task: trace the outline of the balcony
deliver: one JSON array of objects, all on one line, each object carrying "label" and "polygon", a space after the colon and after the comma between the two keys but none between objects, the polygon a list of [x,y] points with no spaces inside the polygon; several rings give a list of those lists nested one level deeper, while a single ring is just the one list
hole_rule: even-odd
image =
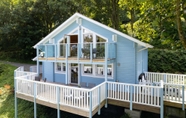
[{"label": "balcony", "polygon": [[110,61],[114,61],[116,57],[116,43],[72,43],[68,44],[64,43],[62,44],[51,44],[39,45],[37,49],[38,49],[38,54],[39,60],[59,60],[63,61],[68,60],[68,61],[87,62],[101,62]]}]

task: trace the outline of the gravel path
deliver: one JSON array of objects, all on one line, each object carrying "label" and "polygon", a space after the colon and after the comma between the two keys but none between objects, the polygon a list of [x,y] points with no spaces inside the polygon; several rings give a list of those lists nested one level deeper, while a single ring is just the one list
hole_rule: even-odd
[{"label": "gravel path", "polygon": [[27,71],[31,70],[30,69],[30,66],[34,66],[34,64],[29,64],[19,63],[6,61],[0,61],[2,63],[9,64],[16,67],[24,66],[24,70]]}]

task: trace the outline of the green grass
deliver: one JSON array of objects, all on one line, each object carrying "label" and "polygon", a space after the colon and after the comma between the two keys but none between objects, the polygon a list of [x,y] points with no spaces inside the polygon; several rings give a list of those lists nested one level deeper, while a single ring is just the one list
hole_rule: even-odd
[{"label": "green grass", "polygon": [[[0,95],[0,118],[14,118],[14,86],[14,71],[16,68],[16,67],[6,64],[4,64],[0,63]],[[33,107],[32,103],[22,100],[18,99],[18,112],[19,110],[18,114],[19,118],[33,118]],[[10,89],[6,88],[5,85],[11,86],[10,87]]]}]

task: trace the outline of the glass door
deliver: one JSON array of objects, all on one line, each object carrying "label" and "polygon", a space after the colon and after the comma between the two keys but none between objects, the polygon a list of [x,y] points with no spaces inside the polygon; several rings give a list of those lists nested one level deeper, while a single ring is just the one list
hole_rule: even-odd
[{"label": "glass door", "polygon": [[74,84],[78,84],[78,64],[74,63],[71,63],[70,66],[71,66],[70,69],[70,73],[71,77],[69,78],[71,78],[71,82],[70,83]]}]

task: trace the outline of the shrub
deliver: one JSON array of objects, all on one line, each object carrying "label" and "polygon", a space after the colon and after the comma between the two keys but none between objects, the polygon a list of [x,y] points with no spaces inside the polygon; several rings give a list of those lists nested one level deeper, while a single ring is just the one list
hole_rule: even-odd
[{"label": "shrub", "polygon": [[148,68],[149,72],[158,72],[175,73],[186,73],[186,50],[175,50],[159,49],[149,49],[148,58]]}]

